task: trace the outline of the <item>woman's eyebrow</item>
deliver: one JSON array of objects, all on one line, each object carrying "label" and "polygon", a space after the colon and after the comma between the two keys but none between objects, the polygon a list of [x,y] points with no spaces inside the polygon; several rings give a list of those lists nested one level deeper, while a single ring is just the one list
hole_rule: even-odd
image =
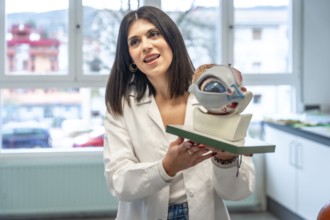
[{"label": "woman's eyebrow", "polygon": [[146,32],[149,34],[151,32],[156,31],[160,31],[155,27],[150,29]]},{"label": "woman's eyebrow", "polygon": [[129,42],[133,40],[139,38],[136,36],[131,36],[133,37],[129,37],[127,41]]},{"label": "woman's eyebrow", "polygon": [[[151,28],[146,32],[146,36],[147,35],[154,31],[158,31],[159,33],[159,30],[155,27]],[[132,36],[128,38],[128,42],[137,38],[139,37],[135,35],[133,36]]]}]

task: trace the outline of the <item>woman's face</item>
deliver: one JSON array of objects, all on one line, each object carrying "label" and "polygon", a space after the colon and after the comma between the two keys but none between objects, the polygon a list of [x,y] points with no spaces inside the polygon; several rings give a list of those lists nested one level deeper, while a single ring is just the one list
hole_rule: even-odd
[{"label": "woman's face", "polygon": [[147,75],[150,81],[155,78],[164,77],[166,74],[172,62],[173,56],[172,50],[158,29],[151,23],[146,20],[142,19],[138,19],[132,23],[128,30],[128,43],[129,53],[134,62],[140,71]]}]

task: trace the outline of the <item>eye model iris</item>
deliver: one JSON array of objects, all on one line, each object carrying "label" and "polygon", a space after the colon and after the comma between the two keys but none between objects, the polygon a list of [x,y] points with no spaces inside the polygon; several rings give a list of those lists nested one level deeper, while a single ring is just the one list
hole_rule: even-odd
[{"label": "eye model iris", "polygon": [[213,81],[206,83],[201,89],[206,92],[221,93],[227,92],[226,91],[226,89],[220,82],[216,81]]}]

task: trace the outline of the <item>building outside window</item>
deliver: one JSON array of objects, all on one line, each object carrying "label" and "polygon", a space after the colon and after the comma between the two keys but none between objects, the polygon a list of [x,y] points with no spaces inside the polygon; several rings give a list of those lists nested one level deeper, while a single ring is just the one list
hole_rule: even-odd
[{"label": "building outside window", "polygon": [[255,40],[261,40],[262,38],[262,29],[260,28],[253,28],[252,31],[252,39]]}]

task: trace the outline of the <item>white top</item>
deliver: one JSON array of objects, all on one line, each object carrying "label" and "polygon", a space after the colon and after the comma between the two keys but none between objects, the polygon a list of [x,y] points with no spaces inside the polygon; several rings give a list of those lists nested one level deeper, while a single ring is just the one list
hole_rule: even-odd
[{"label": "white top", "polygon": [[[114,116],[106,112],[105,127],[106,131],[104,149],[105,176],[111,193],[119,200],[117,215],[117,220],[150,220],[167,219],[168,206],[170,199],[181,198],[181,192],[185,192],[189,207],[189,220],[204,220],[224,220],[231,219],[222,199],[231,200],[240,200],[251,194],[254,190],[255,176],[254,165],[251,157],[243,157],[243,159],[238,177],[236,177],[237,167],[225,168],[220,168],[213,164],[210,158],[195,166],[181,172],[183,182],[179,181],[177,189],[173,188],[170,189],[173,178],[167,175],[162,165],[162,160],[171,141],[177,137],[168,135],[165,131],[159,111],[154,98],[145,96],[140,102],[136,102],[132,93],[131,108],[125,102],[123,116]],[[192,125],[193,103],[197,102],[194,96],[190,95],[188,99],[185,124]]]}]

